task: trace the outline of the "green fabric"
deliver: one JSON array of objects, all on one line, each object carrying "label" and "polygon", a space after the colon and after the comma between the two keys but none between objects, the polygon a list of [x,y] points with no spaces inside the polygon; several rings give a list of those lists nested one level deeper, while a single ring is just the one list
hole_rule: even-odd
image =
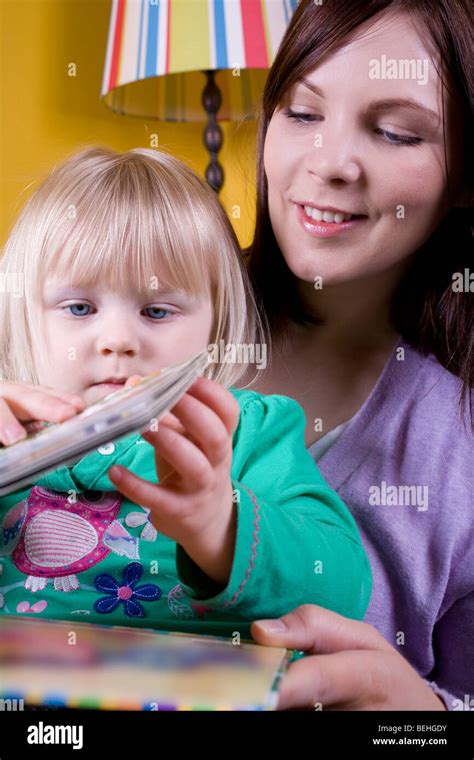
[{"label": "green fabric", "polygon": [[[148,510],[123,498],[104,550],[104,534],[90,553],[89,567],[72,573],[69,556],[62,566],[54,568],[58,551],[50,524],[40,541],[52,541],[48,563],[39,564],[40,573],[27,572],[20,558],[39,550],[30,526],[45,514],[40,495],[27,503],[31,488],[0,498],[2,541],[0,557],[0,605],[2,613],[193,632],[249,637],[249,625],[253,619],[280,616],[303,603],[316,603],[353,618],[362,618],[368,605],[371,588],[370,567],[353,518],[336,493],[327,486],[304,446],[304,414],[297,403],[283,396],[262,396],[252,391],[231,390],[241,407],[239,424],[234,436],[234,454],[231,474],[237,518],[236,547],[229,581],[224,590],[216,587],[178,545],[154,530],[146,518]],[[71,509],[67,498],[90,496],[89,491],[107,491],[106,498],[118,495],[106,474],[113,463],[122,465],[148,481],[157,483],[153,448],[139,435],[130,435],[87,454],[72,467],[62,466],[35,483],[59,499],[63,514]],[[28,576],[49,575],[47,585],[34,591]],[[61,552],[69,551],[76,538],[62,539]],[[118,588],[122,587],[120,601],[113,611],[104,611],[118,602]],[[19,514],[27,521],[20,533]],[[86,518],[93,507],[86,503],[84,508]],[[93,607],[101,598],[102,611]],[[105,574],[111,577],[96,581]],[[86,526],[90,541],[91,528]]]}]

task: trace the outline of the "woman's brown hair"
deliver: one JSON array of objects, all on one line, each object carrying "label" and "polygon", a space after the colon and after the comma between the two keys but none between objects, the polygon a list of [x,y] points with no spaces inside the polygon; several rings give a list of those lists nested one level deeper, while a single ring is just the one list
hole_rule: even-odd
[{"label": "woman's brown hair", "polygon": [[[328,0],[318,5],[311,0],[301,0],[270,70],[262,100],[258,137],[257,186],[257,209],[254,239],[247,251],[250,273],[263,309],[274,334],[290,319],[303,324],[314,321],[305,313],[296,293],[296,282],[279,249],[273,232],[268,209],[268,188],[263,162],[263,151],[268,125],[275,109],[292,86],[315,68],[324,55],[336,51],[357,27],[386,9],[410,12],[426,31],[443,64],[443,71],[438,71],[445,87],[460,103],[464,116],[464,189],[471,198],[473,193],[473,128],[472,20],[470,0]],[[474,385],[473,313],[473,292],[454,292],[453,275],[466,272],[472,262],[472,209],[452,207],[428,241],[416,252],[409,269],[396,291],[392,306],[392,322],[405,340],[422,353],[433,353],[441,364],[463,381],[464,392]],[[447,148],[445,144],[445,160],[449,197],[455,202],[447,165]]]}]

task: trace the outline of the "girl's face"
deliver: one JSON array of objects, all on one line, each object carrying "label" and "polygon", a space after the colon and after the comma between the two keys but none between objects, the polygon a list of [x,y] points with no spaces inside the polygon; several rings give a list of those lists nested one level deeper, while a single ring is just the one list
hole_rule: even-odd
[{"label": "girl's face", "polygon": [[[322,276],[322,287],[385,273],[402,271],[408,257],[430,237],[449,207],[446,186],[441,83],[427,49],[408,16],[383,13],[370,27],[356,30],[358,37],[327,58],[287,93],[271,118],[265,142],[264,164],[268,182],[269,213],[276,239],[290,269],[299,278],[307,282]],[[455,183],[460,175],[462,148],[461,119],[446,93],[445,120],[448,167]],[[304,209],[305,204],[321,211],[329,208],[362,216],[351,223],[319,224]]]},{"label": "girl's face", "polygon": [[[152,296],[142,296],[131,288],[126,297],[101,287],[74,289],[54,279],[49,279],[44,288],[43,310],[48,348],[39,359],[40,384],[48,385],[67,392],[79,393],[88,405],[119,388],[133,374],[143,375],[185,359],[208,345],[213,324],[213,309],[211,301],[205,298],[198,300],[181,291],[154,291]],[[103,385],[110,378],[122,381],[115,385]]]}]

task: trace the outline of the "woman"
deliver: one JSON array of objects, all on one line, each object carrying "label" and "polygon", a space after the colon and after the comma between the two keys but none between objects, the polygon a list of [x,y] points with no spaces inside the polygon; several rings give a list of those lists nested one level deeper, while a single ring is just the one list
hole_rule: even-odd
[{"label": "woman", "polygon": [[253,625],[253,636],[258,642],[305,649],[311,656],[294,663],[283,682],[279,707],[314,707],[345,709],[462,709],[474,693],[474,544],[472,528],[472,456],[473,314],[469,267],[472,263],[469,206],[472,195],[472,71],[469,58],[472,29],[468,0],[414,0],[408,3],[385,0],[326,0],[323,4],[302,0],[279,50],[265,88],[259,138],[257,227],[250,251],[250,270],[269,322],[273,346],[273,363],[256,390],[292,396],[302,405],[307,417],[306,443],[330,485],[335,488],[354,514],[373,567],[374,588],[365,623],[355,622],[313,606],[302,607],[276,622]]}]

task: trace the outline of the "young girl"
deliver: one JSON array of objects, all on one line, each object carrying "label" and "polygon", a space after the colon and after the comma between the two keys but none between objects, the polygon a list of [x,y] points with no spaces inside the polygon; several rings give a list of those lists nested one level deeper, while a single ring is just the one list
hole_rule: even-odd
[{"label": "young girl", "polygon": [[[363,617],[370,596],[371,573],[354,521],[336,494],[327,487],[303,445],[304,416],[298,404],[281,396],[266,397],[249,390],[228,390],[246,367],[222,362],[211,366],[161,422],[158,431],[132,435],[99,447],[71,467],[61,466],[28,488],[0,499],[1,545],[0,604],[4,613],[220,634],[240,633],[248,638],[250,622],[257,616],[278,616],[300,603],[314,602],[354,618]],[[6,244],[2,265],[4,283],[13,283],[19,272],[24,293],[2,293],[0,360],[0,438],[5,446],[26,435],[24,425],[36,421],[61,422],[131,379],[181,360],[209,345],[250,346],[256,339],[256,318],[232,228],[213,192],[194,173],[171,156],[141,148],[122,154],[92,147],[75,156],[56,169],[29,200]]]}]

